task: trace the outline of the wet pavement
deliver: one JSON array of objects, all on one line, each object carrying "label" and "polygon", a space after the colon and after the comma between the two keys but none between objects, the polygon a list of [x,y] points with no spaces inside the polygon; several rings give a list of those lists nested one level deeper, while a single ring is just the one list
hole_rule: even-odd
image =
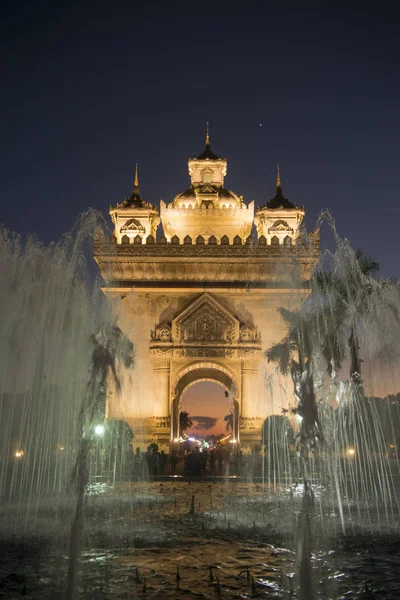
[{"label": "wet pavement", "polygon": [[[270,496],[270,491],[258,483],[250,484],[229,481],[211,482],[170,481],[125,485],[116,491],[100,485],[91,488],[86,507],[85,545],[81,555],[78,597],[84,599],[161,598],[297,598],[295,531],[298,505]],[[1,510],[0,577],[0,598],[64,598],[68,560],[68,541],[72,501],[67,498],[60,498],[52,503],[42,501],[34,505],[13,505]],[[335,526],[321,534],[323,520],[316,516],[313,566],[319,599],[400,598],[400,540],[389,529],[375,534],[357,532],[334,539]]]}]

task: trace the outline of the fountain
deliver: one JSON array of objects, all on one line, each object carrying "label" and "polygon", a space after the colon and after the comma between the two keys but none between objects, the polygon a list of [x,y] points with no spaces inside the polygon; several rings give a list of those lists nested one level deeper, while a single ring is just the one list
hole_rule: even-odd
[{"label": "fountain", "polygon": [[[312,281],[312,293],[298,312],[281,311],[288,326],[288,336],[269,351],[268,387],[278,394],[280,372],[291,374],[297,404],[291,413],[272,416],[264,423],[261,455],[241,467],[240,478],[220,484],[172,480],[142,481],[131,475],[133,457],[128,428],[104,420],[106,381],[111,375],[119,385],[119,369],[134,369],[134,347],[121,333],[85,258],[88,240],[102,223],[98,214],[92,211],[80,217],[74,231],[49,247],[2,230],[0,236],[2,253],[0,301],[1,310],[0,413],[1,440],[0,513],[3,552],[0,576],[0,591],[6,599],[20,593],[29,597],[105,598],[189,595],[201,590],[205,597],[324,598],[398,597],[396,574],[399,564],[398,543],[400,470],[397,452],[400,404],[396,379],[400,352],[399,287],[396,282],[375,280],[366,269],[367,265],[335,232],[336,251],[323,254]],[[288,417],[298,423],[298,434],[293,433]]]}]

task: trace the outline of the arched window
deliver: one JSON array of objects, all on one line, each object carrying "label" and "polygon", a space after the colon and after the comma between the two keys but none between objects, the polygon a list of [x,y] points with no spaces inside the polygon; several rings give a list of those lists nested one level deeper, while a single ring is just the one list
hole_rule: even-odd
[{"label": "arched window", "polygon": [[288,246],[292,245],[292,238],[289,235],[285,236],[285,237],[283,241],[284,245],[288,245]]},{"label": "arched window", "polygon": [[206,183],[211,183],[211,173],[207,172],[205,174],[204,172],[203,178],[203,182]]},{"label": "arched window", "polygon": [[279,245],[279,238],[277,236],[273,236],[271,239],[271,245]]}]

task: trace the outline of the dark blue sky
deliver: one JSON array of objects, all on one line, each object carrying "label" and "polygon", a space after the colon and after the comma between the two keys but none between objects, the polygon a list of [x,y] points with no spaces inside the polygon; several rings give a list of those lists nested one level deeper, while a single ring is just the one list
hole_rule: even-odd
[{"label": "dark blue sky", "polygon": [[130,193],[135,160],[139,161],[141,193],[149,202],[167,201],[188,186],[187,158],[203,150],[205,121],[211,121],[212,150],[229,158],[226,185],[249,201],[263,203],[273,196],[277,161],[281,164],[283,191],[290,200],[306,208],[306,224],[311,229],[321,208],[328,208],[336,219],[338,231],[381,263],[381,275],[400,277],[398,229],[400,218],[399,147],[400,134],[399,15],[388,10],[388,4],[348,3],[348,8],[329,8],[319,3],[241,3],[236,10],[233,3],[145,3],[141,9],[133,2],[2,2],[0,21],[1,81],[0,112],[1,150],[0,171],[1,223],[22,233],[34,232],[47,243],[71,228],[78,213],[91,206],[103,212]]}]

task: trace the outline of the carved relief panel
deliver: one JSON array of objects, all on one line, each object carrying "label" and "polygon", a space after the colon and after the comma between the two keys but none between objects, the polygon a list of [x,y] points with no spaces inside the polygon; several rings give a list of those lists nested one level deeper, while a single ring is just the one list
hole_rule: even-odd
[{"label": "carved relief panel", "polygon": [[164,320],[151,332],[150,355],[154,361],[162,357],[174,359],[191,358],[222,358],[241,361],[254,359],[259,357],[261,353],[261,347],[260,340],[255,327],[241,321],[216,299],[208,293],[204,293],[172,319],[172,323]]},{"label": "carved relief panel", "polygon": [[151,337],[153,341],[159,340],[163,342],[170,342],[172,339],[172,333],[171,324],[167,321],[163,321],[156,327],[155,331],[151,331]]},{"label": "carved relief panel", "polygon": [[172,327],[174,341],[178,343],[204,342],[208,342],[224,344],[233,344],[237,343],[239,336],[239,321],[232,315],[218,302],[208,294],[206,292],[173,320]]},{"label": "carved relief panel", "polygon": [[259,336],[255,328],[245,323],[242,323],[240,329],[240,342],[245,343],[259,342]]}]

